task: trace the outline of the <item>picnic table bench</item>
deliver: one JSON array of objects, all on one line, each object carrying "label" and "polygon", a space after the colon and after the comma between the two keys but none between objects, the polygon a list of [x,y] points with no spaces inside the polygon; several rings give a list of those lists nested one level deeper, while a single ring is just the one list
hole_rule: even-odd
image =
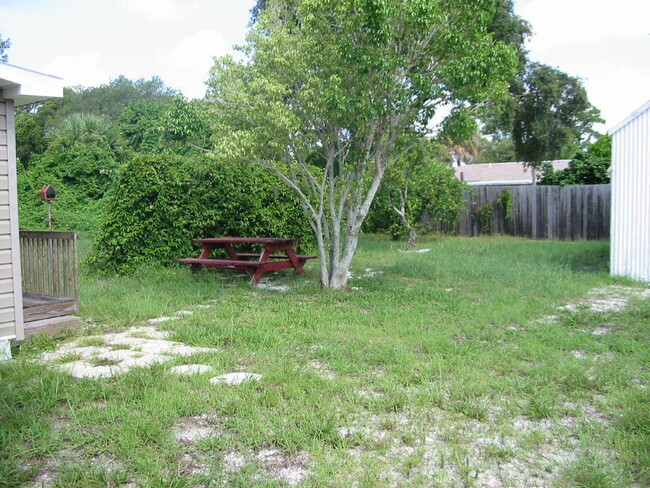
[{"label": "picnic table bench", "polygon": [[[293,245],[301,239],[273,238],[225,237],[197,239],[192,240],[202,245],[202,252],[198,258],[182,258],[177,260],[182,263],[190,265],[193,270],[208,268],[243,271],[250,274],[252,284],[257,284],[265,273],[294,268],[298,274],[302,274],[305,263],[309,260],[318,257],[307,255],[297,255],[293,249]],[[252,253],[240,253],[235,250],[235,245],[263,245],[263,250],[260,254]],[[216,259],[209,257],[215,249],[225,249],[230,259]]]}]

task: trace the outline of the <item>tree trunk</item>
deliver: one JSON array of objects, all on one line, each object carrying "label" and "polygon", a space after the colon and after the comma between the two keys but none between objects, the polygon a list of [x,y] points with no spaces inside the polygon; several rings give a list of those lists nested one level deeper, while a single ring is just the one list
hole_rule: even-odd
[{"label": "tree trunk", "polygon": [[409,248],[414,248],[417,238],[417,229],[414,227],[410,227],[409,230],[409,235],[407,243]]}]

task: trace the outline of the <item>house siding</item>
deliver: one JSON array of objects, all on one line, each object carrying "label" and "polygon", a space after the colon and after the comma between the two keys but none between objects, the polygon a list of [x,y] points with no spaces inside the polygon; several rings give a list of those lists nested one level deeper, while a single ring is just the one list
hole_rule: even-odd
[{"label": "house siding", "polygon": [[650,282],[650,104],[646,104],[645,109],[633,115],[631,119],[613,131],[612,174],[612,220],[611,243],[611,274],[625,276],[643,281]]},{"label": "house siding", "polygon": [[15,162],[15,137],[13,111],[13,101],[0,99],[0,340],[12,338],[23,339],[22,320],[22,298],[21,293],[14,293],[15,289],[20,291],[20,270],[16,272],[19,261],[17,213],[17,206]]}]

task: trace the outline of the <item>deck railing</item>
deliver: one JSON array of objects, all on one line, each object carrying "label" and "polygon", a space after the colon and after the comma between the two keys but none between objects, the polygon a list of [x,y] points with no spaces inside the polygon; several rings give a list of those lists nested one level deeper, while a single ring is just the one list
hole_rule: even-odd
[{"label": "deck railing", "polygon": [[43,231],[20,231],[20,243],[23,291],[28,293],[73,298],[78,302],[79,294],[79,284],[77,254],[77,237],[75,232]]}]

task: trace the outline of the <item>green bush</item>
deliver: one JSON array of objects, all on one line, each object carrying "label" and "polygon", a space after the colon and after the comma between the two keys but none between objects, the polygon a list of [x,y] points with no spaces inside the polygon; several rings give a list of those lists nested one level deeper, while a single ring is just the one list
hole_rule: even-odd
[{"label": "green bush", "polygon": [[610,178],[609,169],[611,165],[611,136],[604,135],[584,151],[577,153],[567,168],[555,172],[550,164],[545,167],[543,176],[538,184],[543,185],[561,185],[606,184],[610,183]]},{"label": "green bush", "polygon": [[454,172],[444,163],[434,161],[417,167],[410,173],[409,179],[396,184],[387,184],[383,186],[374,201],[369,214],[364,225],[365,230],[371,232],[389,232],[395,238],[406,235],[407,231],[396,213],[391,207],[391,202],[396,205],[399,200],[396,191],[408,184],[408,198],[406,208],[408,220],[421,231],[429,231],[444,223],[454,224],[458,221],[463,205],[463,195],[466,185],[455,177]]},{"label": "green bush", "polygon": [[170,265],[178,258],[198,256],[198,247],[191,242],[193,238],[219,236],[298,237],[304,239],[299,248],[308,249],[313,248],[313,239],[310,227],[303,216],[301,206],[292,192],[265,170],[245,163],[223,163],[207,156],[183,157],[172,155],[150,155],[138,154],[120,168],[114,186],[107,197],[105,217],[96,236],[95,248],[88,262],[106,272],[124,273],[142,265]]},{"label": "green bush", "polygon": [[101,219],[102,199],[111,184],[118,164],[113,152],[106,148],[90,144],[74,143],[70,148],[58,151],[49,151],[31,161],[29,171],[19,168],[18,181],[19,220],[21,230],[43,230],[47,228],[47,205],[38,198],[40,190],[44,184],[51,184],[57,192],[57,199],[52,205],[54,225],[54,230],[69,230],[93,232]]}]

